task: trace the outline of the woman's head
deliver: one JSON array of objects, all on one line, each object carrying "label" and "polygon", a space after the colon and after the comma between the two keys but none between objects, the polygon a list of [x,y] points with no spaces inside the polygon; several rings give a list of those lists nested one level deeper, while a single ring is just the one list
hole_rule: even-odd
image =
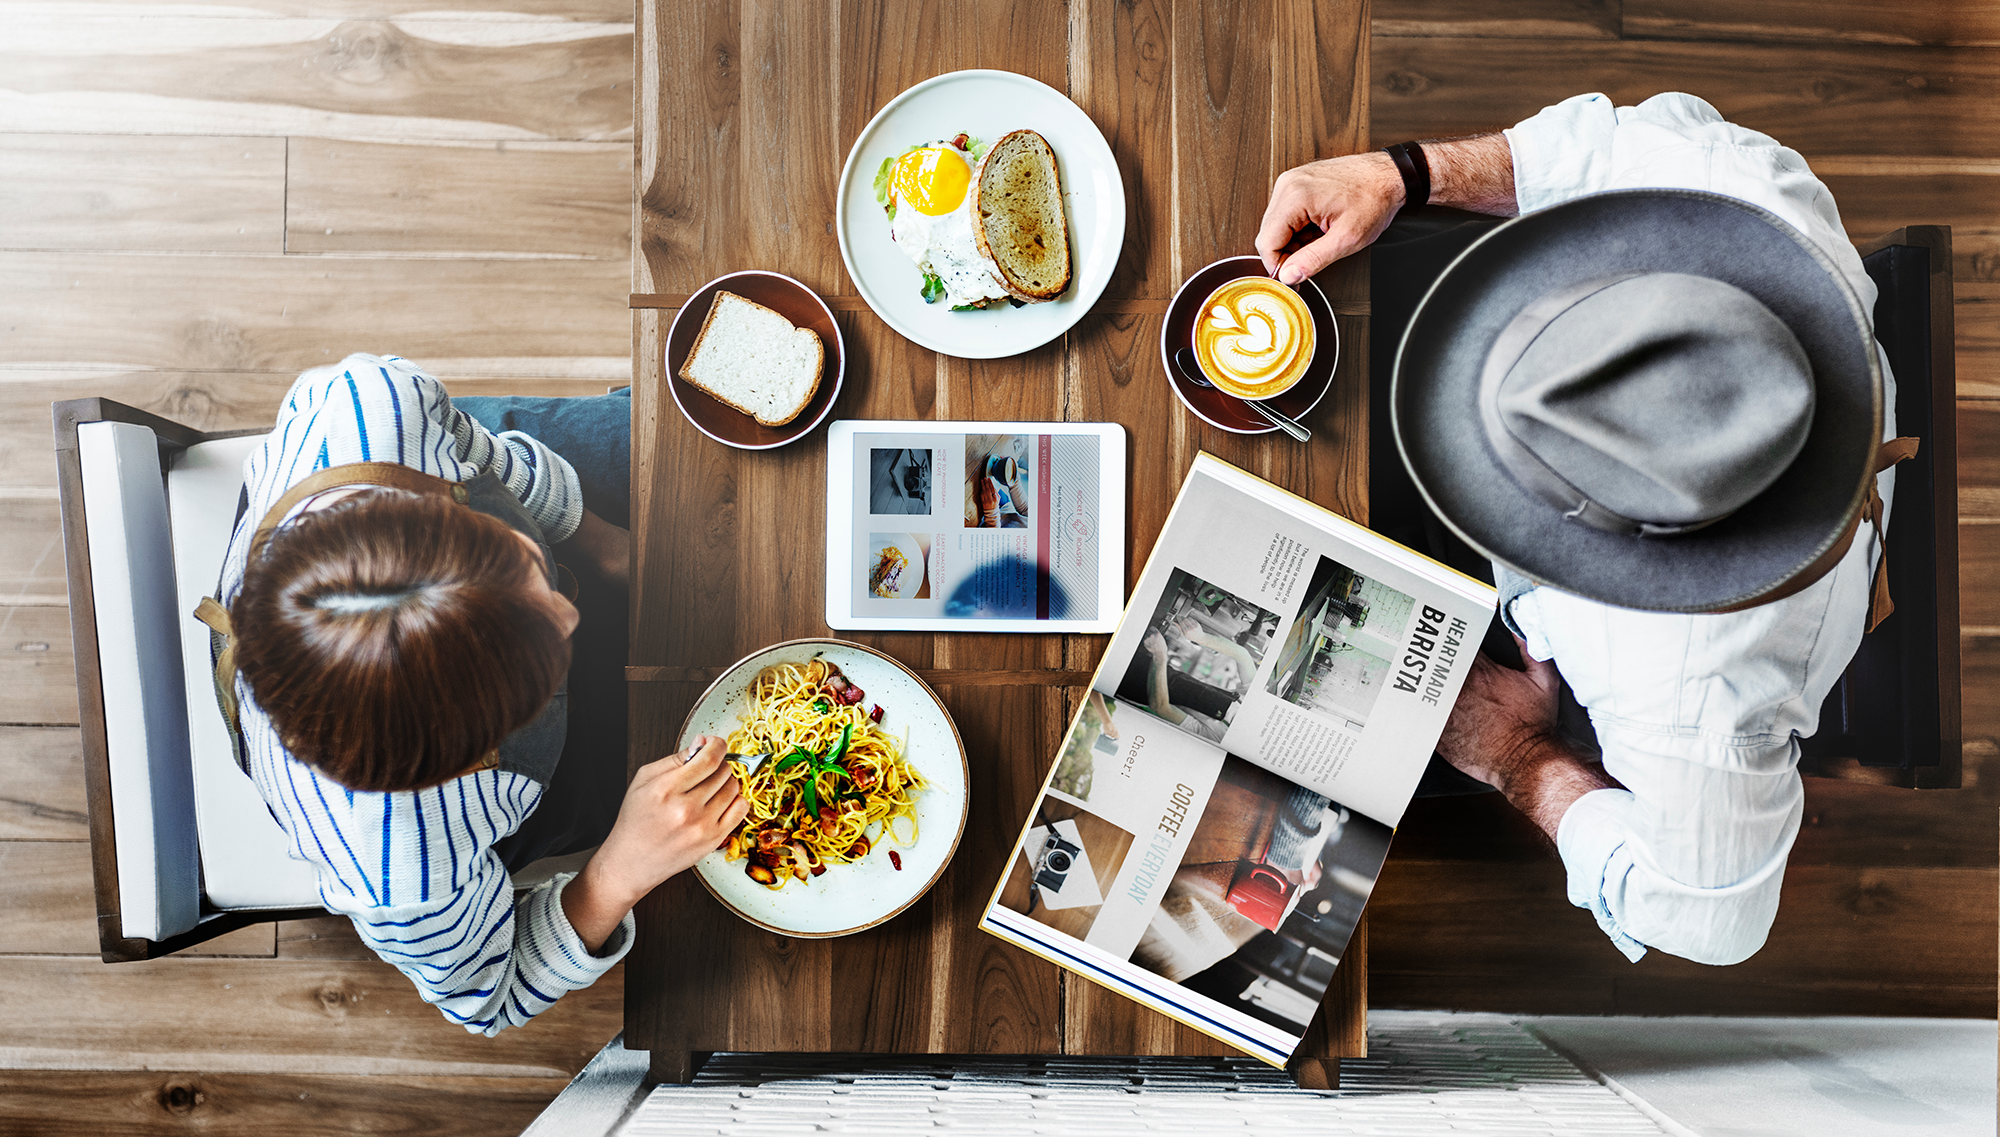
[{"label": "woman's head", "polygon": [[442,783],[465,772],[541,711],[568,671],[576,610],[549,588],[537,545],[501,521],[438,497],[379,488],[340,499],[277,530],[250,562],[232,612],[238,668],[291,753],[349,788],[375,791],[408,790]]}]

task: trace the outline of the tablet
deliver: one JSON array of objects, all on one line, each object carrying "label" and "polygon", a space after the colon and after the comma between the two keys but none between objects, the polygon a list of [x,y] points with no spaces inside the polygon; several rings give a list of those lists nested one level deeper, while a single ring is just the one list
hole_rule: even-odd
[{"label": "tablet", "polygon": [[1115,423],[864,421],[833,422],[828,433],[826,623],[836,629],[1034,632],[1109,632],[1116,628],[1124,603],[1126,433]]}]

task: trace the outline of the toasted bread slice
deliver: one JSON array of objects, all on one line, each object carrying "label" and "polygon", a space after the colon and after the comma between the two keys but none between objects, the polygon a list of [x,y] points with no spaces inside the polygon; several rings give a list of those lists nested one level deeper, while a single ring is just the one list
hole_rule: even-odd
[{"label": "toasted bread slice", "polygon": [[994,264],[998,278],[1011,296],[1026,302],[1052,301],[1068,289],[1073,271],[1060,176],[1052,148],[1042,136],[1031,130],[1017,130],[1002,137],[991,146],[977,167],[970,187],[977,213],[974,234],[978,251]]},{"label": "toasted bread slice", "polygon": [[692,348],[679,373],[682,379],[766,426],[783,426],[797,417],[811,401],[821,382],[825,348],[814,331],[797,327],[775,310],[728,291],[718,291]]}]

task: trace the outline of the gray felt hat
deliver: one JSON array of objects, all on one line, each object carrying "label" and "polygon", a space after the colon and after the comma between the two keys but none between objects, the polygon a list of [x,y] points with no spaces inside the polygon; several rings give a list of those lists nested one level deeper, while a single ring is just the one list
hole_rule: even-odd
[{"label": "gray felt hat", "polygon": [[1631,190],[1592,195],[1514,219],[1492,230],[1451,264],[1419,305],[1397,353],[1391,412],[1398,446],[1415,483],[1439,515],[1480,552],[1530,578],[1614,606],[1663,611],[1721,611],[1766,598],[1839,547],[1866,500],[1882,424],[1882,379],[1866,312],[1825,254],[1771,213],[1738,199],[1690,190]]}]

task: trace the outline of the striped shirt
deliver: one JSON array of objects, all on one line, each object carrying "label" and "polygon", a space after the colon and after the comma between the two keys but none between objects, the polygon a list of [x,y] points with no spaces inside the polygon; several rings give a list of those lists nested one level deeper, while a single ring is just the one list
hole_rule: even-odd
[{"label": "striped shirt", "polygon": [[[369,947],[411,979],[424,999],[467,1030],[488,1035],[529,1020],[567,991],[586,987],[623,957],[632,942],[633,920],[629,914],[595,957],[566,920],[560,901],[567,874],[515,898],[507,869],[491,846],[520,827],[539,802],[545,787],[524,775],[486,769],[422,791],[385,793],[348,790],[290,755],[239,675],[237,689],[251,777],[291,844],[290,855],[315,867],[324,906],[348,917]],[[272,432],[244,464],[249,507],[237,526],[224,560],[220,597],[230,604],[240,590],[250,535],[256,524],[291,485],[322,468],[363,461],[392,461],[459,483],[491,470],[519,499],[552,544],[572,535],[582,520],[581,488],[569,463],[531,437],[514,431],[495,435],[453,406],[441,383],[403,359],[359,354],[300,376],[285,399]]]}]

